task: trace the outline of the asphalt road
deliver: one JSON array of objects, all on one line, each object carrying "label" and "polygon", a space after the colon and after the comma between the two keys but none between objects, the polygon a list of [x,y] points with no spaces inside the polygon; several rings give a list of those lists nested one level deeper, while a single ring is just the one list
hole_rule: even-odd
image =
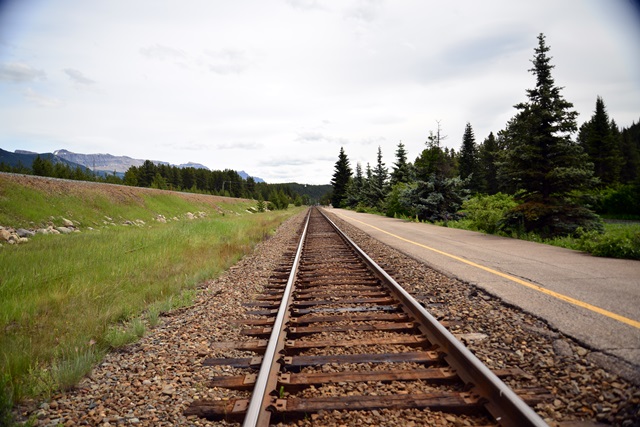
[{"label": "asphalt road", "polygon": [[553,327],[596,352],[615,356],[631,364],[628,368],[640,373],[640,261],[599,258],[580,252],[542,244],[413,222],[339,209],[328,210],[377,239],[425,263],[440,272],[478,286],[507,302],[544,319]]}]

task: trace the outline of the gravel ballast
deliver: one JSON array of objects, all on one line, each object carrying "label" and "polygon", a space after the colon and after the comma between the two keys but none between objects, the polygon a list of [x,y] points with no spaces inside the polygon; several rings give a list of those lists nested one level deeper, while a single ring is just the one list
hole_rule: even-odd
[{"label": "gravel ballast", "polygon": [[[22,420],[31,418],[35,426],[80,425],[138,425],[142,426],[203,425],[233,425],[224,421],[214,422],[183,415],[183,411],[193,400],[204,399],[222,400],[250,393],[207,387],[207,382],[214,376],[241,374],[244,370],[223,366],[203,367],[204,357],[251,357],[252,353],[233,350],[212,349],[209,343],[224,341],[245,341],[251,339],[239,333],[242,327],[228,321],[247,317],[241,304],[253,300],[283,260],[283,253],[290,251],[305,215],[300,214],[286,221],[274,236],[257,246],[253,254],[246,257],[218,279],[204,283],[194,306],[169,313],[137,343],[111,354],[71,391],[54,395],[47,401],[23,407],[19,415]],[[369,237],[359,230],[338,219],[332,219],[402,285],[419,299],[435,317],[452,322],[452,332],[460,337],[478,357],[492,369],[519,367],[526,371],[527,377],[512,380],[511,387],[535,386],[547,388],[553,395],[553,400],[539,406],[535,410],[551,424],[581,419],[625,426],[640,425],[640,391],[638,387],[607,371],[590,358],[590,351],[550,329],[543,321],[504,304],[499,300],[472,286],[447,277]],[[448,418],[444,415],[412,410],[400,413],[391,411],[362,411],[351,413],[318,413],[291,425],[458,425],[460,418]]]}]

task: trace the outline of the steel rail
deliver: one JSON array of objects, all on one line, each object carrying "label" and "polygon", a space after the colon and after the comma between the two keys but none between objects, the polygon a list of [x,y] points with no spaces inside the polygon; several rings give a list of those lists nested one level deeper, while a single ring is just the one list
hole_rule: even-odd
[{"label": "steel rail", "polygon": [[445,359],[457,372],[460,378],[472,387],[472,391],[485,399],[485,407],[500,424],[507,427],[518,427],[523,426],[548,427],[547,423],[530,407],[517,396],[513,391],[443,326],[416,300],[406,291],[374,261],[333,222],[322,210],[318,209],[334,228],[356,251],[359,255],[383,281],[388,282],[395,294],[416,319],[425,325],[428,340],[433,344],[439,346],[438,350],[446,353]]},{"label": "steel rail", "polygon": [[286,319],[289,315],[288,306],[291,299],[296,275],[309,224],[311,210],[309,210],[304,228],[298,246],[289,277],[283,295],[264,356],[256,380],[254,388],[245,416],[242,426],[246,427],[269,426],[271,412],[267,409],[270,403],[267,392],[276,388],[277,376],[276,357],[283,349],[286,336],[283,332]]}]

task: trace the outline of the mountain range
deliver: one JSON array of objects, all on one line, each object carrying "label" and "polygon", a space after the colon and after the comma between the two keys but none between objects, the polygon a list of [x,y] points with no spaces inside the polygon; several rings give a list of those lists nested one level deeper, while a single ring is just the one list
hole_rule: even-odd
[{"label": "mountain range", "polygon": [[[39,153],[23,150],[16,150],[12,153],[8,151],[0,149],[0,162],[13,166],[20,164],[28,167],[39,154],[42,159],[47,159],[54,163],[60,162],[68,165],[73,168],[79,166],[90,170],[102,175],[110,175],[114,173],[118,176],[122,177],[127,170],[132,166],[140,167],[146,160],[136,159],[125,156],[117,156],[99,153],[95,154],[87,154],[75,153],[64,149],[56,150],[52,153]],[[175,165],[164,161],[152,160],[152,162],[158,165],[162,164],[186,168],[190,167],[198,169],[210,169],[201,164],[190,162],[185,164]],[[245,180],[249,175],[242,170],[237,173]],[[256,182],[265,182],[261,178],[253,177]]]}]

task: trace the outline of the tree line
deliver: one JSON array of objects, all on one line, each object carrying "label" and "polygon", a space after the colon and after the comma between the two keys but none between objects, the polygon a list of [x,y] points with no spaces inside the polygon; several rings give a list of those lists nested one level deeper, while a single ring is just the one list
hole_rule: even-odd
[{"label": "tree line", "polygon": [[263,202],[271,209],[287,209],[290,204],[300,205],[309,203],[309,197],[295,193],[288,184],[268,184],[264,182],[256,182],[251,176],[244,180],[235,170],[212,170],[189,167],[184,168],[163,164],[158,165],[147,159],[140,167],[132,166],[127,170],[122,178],[114,174],[97,174],[89,169],[78,166],[74,168],[65,163],[52,161],[51,159],[37,155],[30,168],[22,165],[12,166],[0,163],[0,171],[66,179],[98,182],[179,191],[216,195],[229,197],[253,199]]},{"label": "tree line", "polygon": [[384,164],[380,147],[374,167],[367,163],[364,169],[359,162],[353,171],[344,147],[340,149],[331,183],[333,188],[331,203],[334,207],[377,210],[389,216],[409,217],[424,221],[446,221],[460,218],[462,204],[472,196],[501,197],[506,194],[514,202],[499,220],[499,226],[506,231],[536,232],[545,236],[568,235],[580,230],[597,230],[603,228],[597,213],[615,215],[640,215],[640,123],[622,129],[608,116],[603,98],[597,96],[594,115],[578,128],[573,104],[563,97],[553,78],[548,46],[544,35],[540,33],[530,71],[536,78],[535,88],[526,90],[527,100],[515,105],[516,113],[497,134],[491,133],[478,145],[471,123],[466,124],[459,152],[442,146],[444,136],[439,122],[436,130],[430,132],[422,152],[411,163],[403,142],[398,143],[391,172]]}]

